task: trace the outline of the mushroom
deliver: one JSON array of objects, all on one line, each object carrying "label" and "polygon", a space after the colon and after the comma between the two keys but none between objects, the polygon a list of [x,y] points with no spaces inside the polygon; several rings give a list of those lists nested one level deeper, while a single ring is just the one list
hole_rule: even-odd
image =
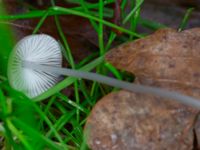
[{"label": "mushroom", "polygon": [[136,84],[118,80],[113,78],[104,76],[96,73],[87,72],[70,69],[65,68],[61,68],[62,66],[62,58],[61,47],[59,43],[53,38],[48,35],[44,34],[38,34],[36,35],[31,35],[26,37],[19,41],[10,55],[8,69],[8,79],[11,86],[15,89],[22,92],[29,97],[32,98],[36,97],[55,85],[59,80],[61,75],[67,76],[71,76],[79,78],[82,78],[95,81],[102,83],[119,88],[121,88],[129,91],[147,94],[151,94],[159,96],[165,98],[173,99],[182,103],[195,107],[199,109],[200,107],[200,101],[192,97],[180,94],[176,92],[172,92],[164,89],[153,87]]},{"label": "mushroom", "polygon": [[17,43],[10,55],[8,65],[8,77],[10,85],[15,89],[19,91],[22,91],[26,95],[31,98],[35,97],[41,94],[46,91],[57,83],[59,80],[60,75],[55,73],[39,70],[38,70],[22,66],[28,62],[29,62],[42,65],[47,65],[53,67],[61,67],[62,65],[62,56],[59,43],[53,38],[45,34],[40,34],[36,35],[30,35],[25,37]]}]

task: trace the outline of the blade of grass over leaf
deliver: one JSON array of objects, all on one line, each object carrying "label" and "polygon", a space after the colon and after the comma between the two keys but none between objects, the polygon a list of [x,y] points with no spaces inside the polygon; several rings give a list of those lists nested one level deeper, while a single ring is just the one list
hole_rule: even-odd
[{"label": "blade of grass over leaf", "polygon": [[111,64],[107,62],[103,65],[105,65],[117,78],[118,79],[122,80],[122,77],[118,70]]},{"label": "blade of grass over leaf", "polygon": [[[145,0],[136,0],[136,4],[133,10],[131,10],[131,11],[126,17],[123,21],[123,24],[127,23],[131,18],[140,8],[144,1]],[[135,1],[131,1],[132,3]]]},{"label": "blade of grass over leaf", "polygon": [[166,28],[167,26],[163,24],[156,22],[155,22],[151,20],[145,19],[140,17],[138,21],[139,24],[143,25],[143,26],[153,30],[157,30],[162,28]]},{"label": "blade of grass over leaf", "polygon": [[179,32],[183,30],[186,26],[192,13],[194,9],[195,8],[189,8],[186,12],[183,18],[178,30]]}]

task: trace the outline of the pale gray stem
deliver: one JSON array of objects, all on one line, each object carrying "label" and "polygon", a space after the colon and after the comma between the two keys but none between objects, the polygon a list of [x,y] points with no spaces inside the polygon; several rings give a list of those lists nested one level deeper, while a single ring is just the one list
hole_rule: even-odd
[{"label": "pale gray stem", "polygon": [[30,68],[35,70],[48,72],[55,73],[60,75],[71,76],[73,77],[86,79],[99,82],[105,84],[119,88],[127,90],[132,92],[136,92],[140,93],[156,95],[162,97],[162,98],[166,98],[173,99],[177,101],[199,109],[200,107],[200,100],[197,99],[192,97],[177,93],[178,92],[167,91],[169,90],[154,87],[141,85],[136,84],[118,80],[113,78],[104,76],[99,74],[70,69],[64,68],[59,68],[45,65],[41,65],[31,62],[25,62],[24,65],[24,67]]}]

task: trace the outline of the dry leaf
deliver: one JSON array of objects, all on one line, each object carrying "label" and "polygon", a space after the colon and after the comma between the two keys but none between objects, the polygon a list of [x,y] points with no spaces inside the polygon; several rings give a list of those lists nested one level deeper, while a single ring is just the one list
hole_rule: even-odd
[{"label": "dry leaf", "polygon": [[[199,137],[200,133],[199,129],[200,123],[196,118],[197,118],[199,110],[184,105],[171,100],[164,101],[159,97],[148,95],[144,95],[121,91],[121,92],[108,95],[101,100],[93,110],[86,124],[86,130],[89,130],[88,142],[92,149],[136,149],[145,150],[150,149],[154,150],[169,149],[194,149],[200,146],[194,143],[197,141],[200,143]],[[193,28],[195,29],[186,30],[182,32],[178,32],[172,29],[163,29],[158,31],[151,35],[133,42],[126,43],[110,51],[106,56],[107,60],[119,69],[125,70],[136,75],[137,83],[147,85],[161,87],[173,91],[177,91],[186,95],[189,95],[200,99],[200,90],[199,86],[200,80],[200,58],[200,28]],[[113,138],[118,141],[113,142]]]},{"label": "dry leaf", "polygon": [[[140,39],[134,42],[127,43],[120,46],[112,50],[106,55],[106,59],[115,66],[119,69],[122,69],[135,74],[139,81],[145,84],[151,85],[155,82],[170,84],[199,88],[200,78],[200,68],[199,70],[200,61],[199,56],[200,58],[200,28],[193,28],[195,29],[186,30],[182,32],[178,32],[172,29],[166,29],[160,30],[153,34],[143,39]],[[168,88],[173,90],[171,87]]]},{"label": "dry leaf", "polygon": [[125,91],[121,91],[117,93],[112,93],[106,96],[97,103],[87,121],[85,128],[88,134],[88,143],[93,150],[161,150],[192,150],[193,146],[193,131],[192,129],[195,118],[195,113],[188,107],[179,104],[172,101],[161,101],[157,98],[150,95],[146,95],[136,94],[129,92]]}]

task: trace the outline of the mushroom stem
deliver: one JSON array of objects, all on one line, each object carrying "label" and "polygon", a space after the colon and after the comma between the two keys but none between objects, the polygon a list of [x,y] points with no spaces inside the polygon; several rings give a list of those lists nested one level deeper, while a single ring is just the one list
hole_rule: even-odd
[{"label": "mushroom stem", "polygon": [[173,99],[184,104],[200,109],[200,100],[197,99],[192,97],[177,93],[178,92],[168,91],[168,90],[155,87],[149,86],[140,85],[123,81],[118,80],[113,78],[104,76],[99,74],[88,72],[80,71],[71,69],[55,67],[50,66],[46,65],[41,65],[34,62],[25,61],[23,64],[23,67],[36,70],[37,71],[41,71],[48,72],[56,74],[68,76],[72,76],[77,78],[81,78],[95,81],[112,86],[123,89],[133,92],[136,92],[146,94],[150,94],[159,96],[163,98],[166,98]]}]

